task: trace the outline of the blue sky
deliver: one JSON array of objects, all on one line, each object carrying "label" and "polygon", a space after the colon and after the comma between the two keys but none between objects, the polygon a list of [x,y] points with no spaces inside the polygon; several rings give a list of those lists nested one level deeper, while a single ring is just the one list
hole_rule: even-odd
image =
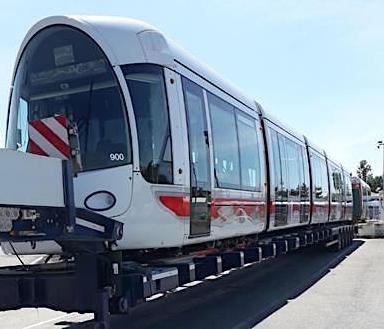
[{"label": "blue sky", "polygon": [[0,21],[0,77],[0,143],[4,141],[9,86],[15,58],[19,46],[28,28],[41,18],[52,15],[73,14],[120,15],[144,20],[156,26],[213,68],[238,87],[261,103],[265,109],[296,130],[303,133],[316,144],[324,148],[332,157],[341,162],[354,173],[360,159],[366,159],[371,163],[376,175],[382,174],[382,154],[376,147],[376,141],[384,138],[383,125],[384,91],[384,1],[368,0],[288,0],[258,0],[128,1],[75,0],[57,1],[22,1],[14,0],[1,2]]}]

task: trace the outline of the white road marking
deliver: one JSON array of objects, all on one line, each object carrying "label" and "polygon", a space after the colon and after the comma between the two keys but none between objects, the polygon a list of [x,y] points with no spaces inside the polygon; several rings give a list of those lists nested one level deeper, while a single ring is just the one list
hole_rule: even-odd
[{"label": "white road marking", "polygon": [[151,301],[159,298],[164,296],[166,294],[162,293],[158,293],[158,294],[153,295],[150,297],[146,298],[146,301]]},{"label": "white road marking", "polygon": [[187,283],[183,284],[185,285],[183,286],[190,287],[203,283],[203,281],[202,281],[197,280],[192,282]]},{"label": "white road marking", "polygon": [[35,328],[42,325],[59,320],[68,317],[66,318],[72,317],[78,315],[75,313],[69,313],[71,314],[66,314],[53,318],[40,322],[36,323],[35,324],[24,327],[21,329],[30,329]]}]

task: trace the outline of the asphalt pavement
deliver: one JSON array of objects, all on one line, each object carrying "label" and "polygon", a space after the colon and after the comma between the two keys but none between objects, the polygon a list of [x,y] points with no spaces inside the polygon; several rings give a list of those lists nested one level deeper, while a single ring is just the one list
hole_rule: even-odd
[{"label": "asphalt pavement", "polygon": [[[112,329],[213,328],[233,329],[306,328],[384,328],[383,309],[384,302],[384,240],[355,240],[353,245],[341,251],[333,252],[318,248],[307,248],[260,264],[256,264],[204,282],[146,303],[135,308],[128,317],[112,317]],[[0,312],[0,328],[15,329],[44,329],[48,328],[61,329],[79,329],[92,328],[92,315],[67,314],[44,309],[24,309],[15,311]],[[6,256],[0,256],[0,264],[3,265]]]}]

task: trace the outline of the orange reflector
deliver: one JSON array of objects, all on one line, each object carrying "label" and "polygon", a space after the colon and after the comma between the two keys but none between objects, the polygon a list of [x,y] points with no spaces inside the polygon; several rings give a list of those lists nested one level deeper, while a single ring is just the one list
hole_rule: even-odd
[{"label": "orange reflector", "polygon": [[161,203],[167,208],[176,214],[177,216],[184,217],[190,216],[190,204],[189,197],[181,196],[160,196],[159,198]]}]

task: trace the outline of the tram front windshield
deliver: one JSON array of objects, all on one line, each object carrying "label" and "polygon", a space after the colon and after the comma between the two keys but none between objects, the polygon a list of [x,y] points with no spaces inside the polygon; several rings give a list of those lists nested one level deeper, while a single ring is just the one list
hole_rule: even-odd
[{"label": "tram front windshield", "polygon": [[28,128],[29,122],[59,115],[64,115],[78,126],[82,167],[84,171],[107,168],[131,163],[131,143],[125,106],[120,89],[113,70],[104,54],[96,44],[84,33],[66,26],[53,26],[40,31],[29,43],[22,54],[16,73],[10,106],[7,140],[7,147],[27,152],[29,143]]}]

